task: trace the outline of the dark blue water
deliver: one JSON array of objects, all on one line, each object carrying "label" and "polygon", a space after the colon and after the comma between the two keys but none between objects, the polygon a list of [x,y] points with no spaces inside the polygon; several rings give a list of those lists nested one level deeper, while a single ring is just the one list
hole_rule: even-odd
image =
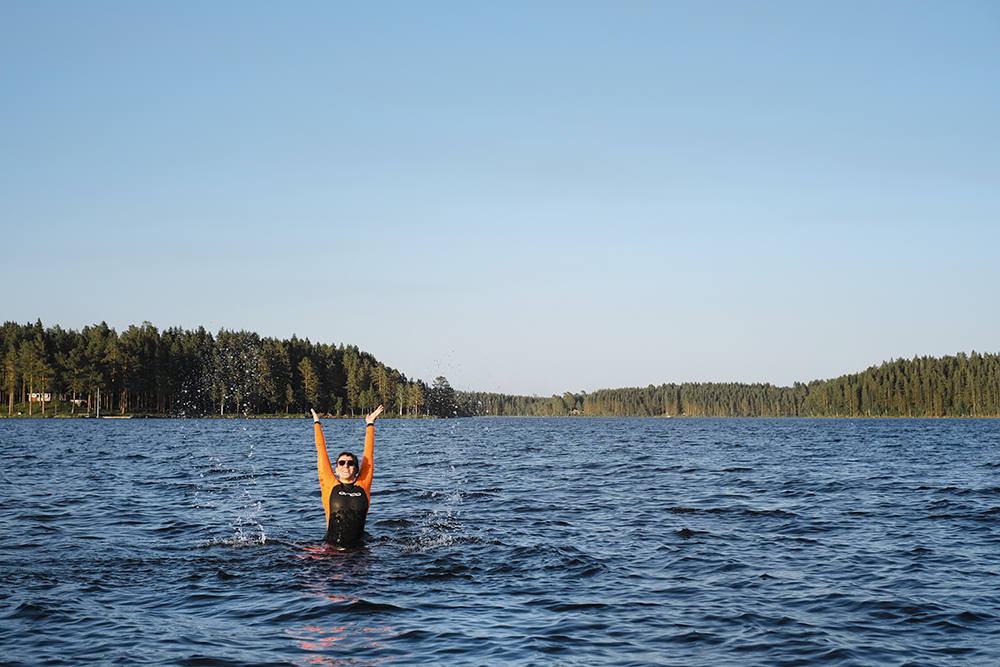
[{"label": "dark blue water", "polygon": [[[365,549],[335,553],[318,542],[324,531],[310,420],[0,420],[0,664],[306,665],[840,665],[998,665],[1000,651],[1000,421],[928,420],[486,419],[377,422],[375,481]],[[363,421],[326,421],[330,450],[361,449]]]}]

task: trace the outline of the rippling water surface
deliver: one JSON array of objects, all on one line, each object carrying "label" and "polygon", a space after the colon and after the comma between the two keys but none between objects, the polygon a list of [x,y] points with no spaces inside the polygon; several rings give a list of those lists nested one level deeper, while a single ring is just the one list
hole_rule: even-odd
[{"label": "rippling water surface", "polygon": [[[377,426],[375,478],[366,547],[352,552],[332,552],[320,540],[324,530],[310,420],[0,420],[0,663],[10,665],[89,664],[256,665],[268,664],[631,665],[999,665],[1000,653],[1000,422],[972,420],[479,419],[420,421],[382,419]],[[363,420],[328,421],[324,424],[331,451],[362,450]]]}]

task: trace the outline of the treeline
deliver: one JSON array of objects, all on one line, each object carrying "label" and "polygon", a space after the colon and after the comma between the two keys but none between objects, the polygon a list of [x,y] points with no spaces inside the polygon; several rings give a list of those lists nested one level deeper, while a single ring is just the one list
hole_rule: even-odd
[{"label": "treeline", "polygon": [[0,385],[7,399],[7,413],[46,411],[45,395],[68,404],[70,413],[78,410],[183,416],[303,414],[311,407],[333,416],[362,415],[383,404],[388,415],[454,417],[472,416],[739,417],[1000,417],[1000,355],[976,353],[894,360],[852,375],[783,387],[768,384],[690,383],[602,390],[541,397],[454,390],[443,376],[430,384],[410,379],[354,346],[313,343],[306,339],[262,338],[253,332],[168,329],[161,331],[147,322],[118,333],[104,323],[75,331],[43,326],[40,320],[34,324],[5,323],[0,332]]},{"label": "treeline", "polygon": [[604,389],[590,393],[566,393],[545,398],[456,391],[456,413],[466,415],[550,416],[578,415],[616,417],[628,416],[753,417],[1000,417],[1000,355],[974,353],[938,358],[924,357],[886,362],[861,373],[780,388],[769,384],[697,383],[650,385],[645,388]]},{"label": "treeline", "polygon": [[290,340],[263,338],[253,332],[220,330],[215,336],[203,328],[192,330],[172,328],[161,331],[148,322],[118,333],[104,323],[76,331],[44,326],[39,321],[31,326],[7,322],[0,330],[0,384],[7,400],[7,414],[15,413],[15,405],[28,412],[46,411],[46,395],[56,401],[68,402],[74,414],[77,410],[182,416],[288,414],[305,413],[310,407],[333,416],[367,413],[380,404],[397,416],[426,414],[428,403],[440,410],[439,387],[429,387],[419,380],[413,381],[354,346],[319,344],[293,336]]}]

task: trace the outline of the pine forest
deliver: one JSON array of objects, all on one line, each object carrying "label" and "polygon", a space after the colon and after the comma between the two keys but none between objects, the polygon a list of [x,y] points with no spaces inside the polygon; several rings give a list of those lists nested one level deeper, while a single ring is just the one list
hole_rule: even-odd
[{"label": "pine forest", "polygon": [[202,417],[302,416],[311,408],[330,416],[358,416],[384,404],[387,416],[408,417],[541,416],[640,417],[1000,417],[1000,355],[966,352],[940,358],[924,357],[887,361],[856,374],[780,387],[767,384],[713,383],[665,384],[538,397],[455,390],[443,376],[430,383],[409,378],[353,345],[314,343],[306,339],[277,340],[246,331],[158,329],[151,324],[133,325],[120,334],[103,323],[78,331],[43,326],[40,321],[32,324],[5,323],[0,331],[0,382],[7,404],[0,416],[133,416]]}]

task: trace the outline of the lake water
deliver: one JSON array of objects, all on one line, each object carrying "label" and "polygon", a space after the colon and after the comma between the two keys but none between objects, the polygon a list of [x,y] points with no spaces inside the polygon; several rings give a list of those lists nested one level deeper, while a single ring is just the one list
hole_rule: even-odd
[{"label": "lake water", "polygon": [[[488,419],[378,421],[368,544],[355,552],[337,552],[323,546],[324,514],[319,494],[311,420],[0,420],[0,663],[7,665],[87,664],[220,665],[750,665],[999,665],[1000,646],[1000,421],[978,420]],[[363,419],[323,422],[331,452],[362,449]]]}]

